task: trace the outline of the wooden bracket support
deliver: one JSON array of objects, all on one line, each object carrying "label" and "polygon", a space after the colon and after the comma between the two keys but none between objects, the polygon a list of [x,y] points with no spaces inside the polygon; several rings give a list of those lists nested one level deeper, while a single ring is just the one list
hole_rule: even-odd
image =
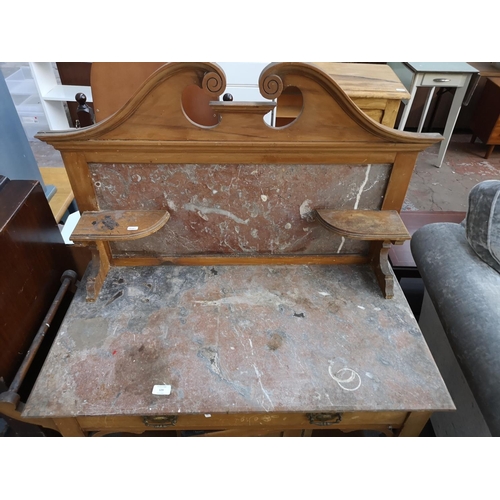
[{"label": "wooden bracket support", "polygon": [[92,257],[90,274],[88,277],[86,284],[86,292],[87,290],[86,300],[91,302],[95,301],[101,289],[110,267],[110,261],[108,251],[105,243],[101,241],[96,242],[88,245],[91,251]]},{"label": "wooden bracket support", "polygon": [[389,210],[372,211],[366,210],[341,210],[319,209],[315,211],[315,218],[329,230],[344,237],[372,242],[370,250],[370,263],[385,298],[389,299],[394,297],[394,278],[389,265],[388,254],[391,244],[402,244],[411,237],[397,211]]},{"label": "wooden bracket support", "polygon": [[388,299],[393,298],[394,294],[394,278],[389,266],[388,255],[391,245],[390,241],[377,242],[373,242],[371,249],[371,256],[370,263],[385,298]]},{"label": "wooden bracket support", "polygon": [[92,253],[92,267],[86,285],[87,295],[85,300],[92,302],[96,300],[112,263],[112,258],[108,242],[117,241],[127,241],[146,237],[162,228],[170,218],[170,214],[166,211],[157,211],[91,211],[83,213],[70,238],[74,242],[79,244],[88,245]]}]

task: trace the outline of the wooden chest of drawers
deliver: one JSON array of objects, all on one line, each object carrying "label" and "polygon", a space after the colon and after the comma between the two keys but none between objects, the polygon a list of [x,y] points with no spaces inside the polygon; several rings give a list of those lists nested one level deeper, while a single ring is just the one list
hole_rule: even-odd
[{"label": "wooden chest of drawers", "polygon": [[[410,95],[395,73],[388,65],[379,64],[338,63],[324,62],[313,63],[335,80],[359,108],[372,119],[383,125],[393,128],[395,124],[401,101],[409,99]],[[293,87],[285,89],[277,101],[276,116],[276,127],[284,126],[292,122],[300,114],[302,107],[302,97],[299,90]]]}]

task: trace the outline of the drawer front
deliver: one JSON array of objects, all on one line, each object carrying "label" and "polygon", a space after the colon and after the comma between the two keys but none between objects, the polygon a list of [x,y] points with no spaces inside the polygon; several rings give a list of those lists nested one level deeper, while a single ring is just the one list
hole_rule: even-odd
[{"label": "drawer front", "polygon": [[101,417],[78,417],[78,422],[83,431],[132,432],[141,432],[157,430],[191,430],[236,429],[249,430],[257,428],[282,429],[314,429],[329,428],[362,429],[380,425],[389,425],[397,428],[402,426],[408,412],[398,412],[376,412],[316,413],[312,414],[296,413],[242,414],[202,415],[176,415],[160,417],[119,416]]},{"label": "drawer front", "polygon": [[461,74],[453,74],[445,73],[441,74],[437,73],[431,73],[423,75],[421,86],[448,87],[460,87],[464,85],[468,76]]}]

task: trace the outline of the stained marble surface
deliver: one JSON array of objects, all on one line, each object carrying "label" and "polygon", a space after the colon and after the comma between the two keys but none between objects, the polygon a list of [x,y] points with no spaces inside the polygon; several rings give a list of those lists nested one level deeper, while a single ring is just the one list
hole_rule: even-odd
[{"label": "stained marble surface", "polygon": [[[97,302],[86,303],[83,287],[77,292],[25,408],[24,416],[50,417],[106,415],[141,415],[258,412],[444,410],[453,408],[453,404],[404,296],[396,283],[394,299],[384,300],[370,267],[364,265],[310,266],[298,266],[152,267],[112,267]],[[171,385],[170,395],[152,395],[154,385]]]}]

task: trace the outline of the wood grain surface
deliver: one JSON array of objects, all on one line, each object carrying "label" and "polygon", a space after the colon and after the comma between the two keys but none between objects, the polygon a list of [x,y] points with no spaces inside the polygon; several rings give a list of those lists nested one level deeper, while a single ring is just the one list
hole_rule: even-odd
[{"label": "wood grain surface", "polygon": [[[240,425],[249,429],[312,429],[309,412],[341,414],[345,431],[375,427],[388,435],[408,421],[408,433],[414,433],[432,411],[453,409],[452,402],[397,281],[393,286],[394,299],[386,301],[376,281],[392,279],[385,244],[348,240],[325,229],[312,217],[315,209],[400,211],[418,153],[443,139],[440,135],[397,132],[367,117],[333,78],[311,63],[272,63],[260,74],[259,87],[263,98],[275,100],[289,87],[297,87],[303,95],[303,110],[293,124],[272,128],[262,120],[267,108],[257,104],[215,104],[216,125],[198,125],[185,114],[182,95],[193,84],[214,102],[225,92],[226,80],[221,68],[211,63],[168,63],[155,72],[117,112],[96,125],[74,132],[40,134],[36,136],[61,151],[77,202],[82,211],[123,210],[167,211],[172,215],[167,225],[141,240],[126,242],[97,241],[102,266],[93,266],[86,275],[103,284],[95,302],[86,302],[86,287],[80,287],[23,413],[25,417],[66,419],[65,432],[76,435],[94,430],[101,434],[119,428],[141,433],[157,422],[178,421],[180,428],[200,428],[210,415],[218,415],[209,428],[227,431]],[[171,385],[168,397],[152,394],[154,385]],[[409,420],[411,412],[424,412]]]},{"label": "wood grain surface", "polygon": [[316,212],[316,218],[325,226],[337,233],[350,238],[365,240],[376,240],[403,241],[411,238],[398,212],[390,210],[344,210],[318,209]]},{"label": "wood grain surface", "polygon": [[40,172],[45,185],[53,185],[58,189],[49,202],[50,207],[55,218],[56,222],[60,222],[74,198],[74,195],[65,168],[57,167],[40,167]]},{"label": "wood grain surface", "polygon": [[139,211],[123,210],[102,210],[104,211],[83,212],[70,238],[73,241],[95,241],[100,240],[109,241],[132,240],[142,238],[155,232],[165,225],[169,219],[170,215],[167,211],[153,211],[143,210]]}]

